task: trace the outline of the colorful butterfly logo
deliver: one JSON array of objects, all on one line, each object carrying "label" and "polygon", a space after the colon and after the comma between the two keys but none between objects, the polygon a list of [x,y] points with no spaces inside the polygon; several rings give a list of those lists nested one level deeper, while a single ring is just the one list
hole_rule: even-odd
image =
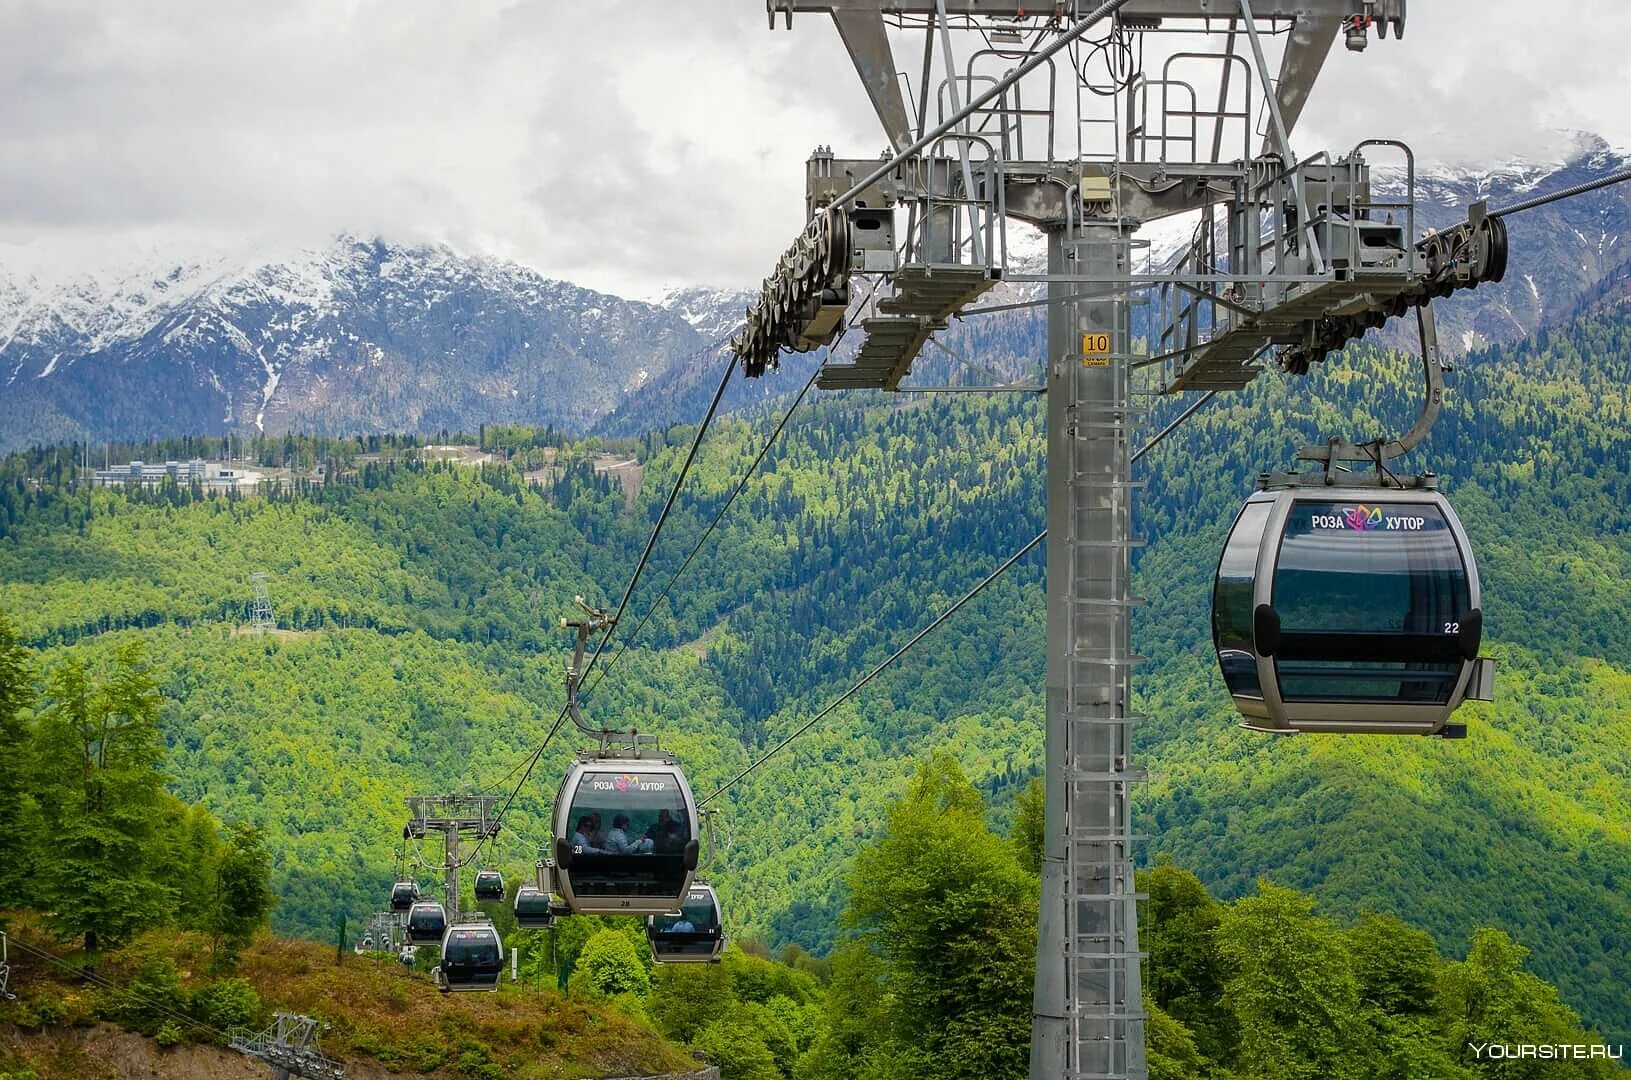
[{"label": "colorful butterfly logo", "polygon": [[1344,510],[1344,520],[1347,528],[1358,531],[1364,531],[1382,526],[1383,518],[1383,510],[1379,507],[1368,507],[1362,505]]},{"label": "colorful butterfly logo", "polygon": [[614,781],[614,786],[617,791],[621,792],[625,792],[633,789],[637,789],[640,783],[640,776],[631,774],[617,776]]}]

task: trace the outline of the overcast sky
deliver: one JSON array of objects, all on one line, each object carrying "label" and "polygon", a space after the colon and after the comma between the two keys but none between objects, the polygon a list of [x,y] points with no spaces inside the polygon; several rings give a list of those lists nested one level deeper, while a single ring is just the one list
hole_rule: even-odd
[{"label": "overcast sky", "polygon": [[[54,255],[90,266],[135,246],[318,242],[338,232],[432,241],[516,258],[550,275],[629,295],[647,295],[670,283],[755,284],[802,221],[802,162],[818,141],[854,157],[875,154],[884,143],[830,23],[814,16],[770,32],[759,0],[0,0],[0,262]],[[1560,127],[1597,132],[1616,145],[1631,145],[1630,4],[1620,0],[1416,0],[1404,41],[1375,42],[1357,57],[1337,47],[1305,116],[1298,146],[1342,148],[1369,134],[1409,139],[1422,157],[1481,162],[1549,151]]]}]

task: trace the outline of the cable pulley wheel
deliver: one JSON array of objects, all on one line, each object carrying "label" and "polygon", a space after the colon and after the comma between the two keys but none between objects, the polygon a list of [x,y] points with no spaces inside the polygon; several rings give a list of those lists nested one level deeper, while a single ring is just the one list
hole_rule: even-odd
[{"label": "cable pulley wheel", "polygon": [[1423,253],[1427,277],[1435,279],[1445,272],[1449,263],[1447,246],[1442,235],[1435,233],[1426,239]]},{"label": "cable pulley wheel", "polygon": [[1484,267],[1480,280],[1494,282],[1503,280],[1507,265],[1508,241],[1506,226],[1500,218],[1485,217],[1480,223],[1478,230],[1478,246],[1483,256]]}]

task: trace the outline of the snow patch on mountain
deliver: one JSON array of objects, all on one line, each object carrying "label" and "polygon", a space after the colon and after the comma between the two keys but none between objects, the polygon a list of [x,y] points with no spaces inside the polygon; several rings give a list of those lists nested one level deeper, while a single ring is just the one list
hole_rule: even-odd
[{"label": "snow patch on mountain", "polygon": [[678,315],[693,327],[702,338],[709,342],[717,342],[734,335],[743,321],[745,312],[755,300],[756,294],[752,290],[711,287],[672,288],[652,298],[653,303]]}]

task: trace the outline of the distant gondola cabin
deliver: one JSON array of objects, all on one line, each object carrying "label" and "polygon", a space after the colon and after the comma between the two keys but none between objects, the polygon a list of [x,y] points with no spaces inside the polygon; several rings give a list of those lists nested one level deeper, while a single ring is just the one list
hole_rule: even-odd
[{"label": "distant gondola cabin", "polygon": [[725,941],[720,910],[716,894],[709,884],[700,881],[693,883],[677,914],[647,916],[647,938],[655,959],[663,963],[706,962],[717,960],[723,950]]},{"label": "distant gondola cabin", "polygon": [[479,900],[502,900],[505,894],[505,887],[502,875],[498,870],[485,869],[478,872],[475,879],[474,888],[475,897]]},{"label": "distant gondola cabin", "polygon": [[448,928],[442,939],[440,962],[435,973],[436,982],[444,992],[479,991],[492,991],[498,988],[505,956],[502,944],[495,928],[487,922],[457,923]]},{"label": "distant gondola cabin", "polygon": [[447,926],[446,908],[438,901],[420,901],[413,904],[408,916],[406,928],[406,936],[409,941],[416,943],[440,942]]}]

